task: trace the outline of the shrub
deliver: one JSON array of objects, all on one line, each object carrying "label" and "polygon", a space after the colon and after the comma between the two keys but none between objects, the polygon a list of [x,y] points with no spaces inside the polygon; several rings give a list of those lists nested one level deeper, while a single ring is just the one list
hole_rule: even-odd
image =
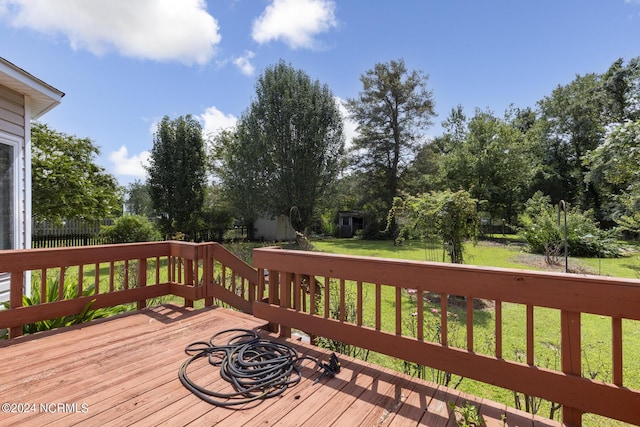
[{"label": "shrub", "polygon": [[[61,317],[53,319],[39,321],[29,324],[23,325],[23,334],[29,334],[77,324],[87,322],[94,319],[103,318],[126,311],[124,307],[120,306],[108,308],[92,309],[93,299],[83,309],[80,313]],[[58,301],[59,285],[59,279],[55,278],[47,281],[44,298],[41,297],[39,286],[33,286],[31,296],[23,295],[22,306],[31,306]],[[77,280],[69,280],[65,281],[62,292],[63,292],[61,300],[67,300],[77,298],[78,294],[78,289]],[[82,295],[85,296],[93,295],[95,286],[92,284],[83,289]],[[4,329],[0,331],[0,339],[6,339],[8,336],[8,330]],[[10,308],[9,301],[2,304],[6,310]]]},{"label": "shrub", "polygon": [[137,215],[125,215],[115,220],[114,224],[110,226],[103,226],[100,233],[109,243],[127,243],[138,242],[155,241],[160,240],[161,237],[159,232],[147,217]]},{"label": "shrub", "polygon": [[[519,218],[521,226],[520,234],[528,244],[531,252],[543,254],[548,256],[552,253],[558,254],[564,250],[564,213],[562,213],[558,224],[558,208],[550,203],[550,196],[544,196],[541,192],[537,192],[526,202],[525,211]],[[571,256],[587,256],[612,257],[619,256],[620,248],[616,241],[617,229],[607,231],[599,229],[591,211],[582,212],[575,207],[566,212],[567,243],[568,251]]]}]

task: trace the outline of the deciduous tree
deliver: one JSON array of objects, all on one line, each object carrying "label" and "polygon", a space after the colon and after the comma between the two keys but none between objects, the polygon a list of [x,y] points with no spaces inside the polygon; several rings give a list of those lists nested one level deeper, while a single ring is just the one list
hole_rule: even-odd
[{"label": "deciduous tree", "polygon": [[115,178],[95,163],[95,158],[99,153],[98,147],[88,138],[79,138],[49,128],[46,124],[34,122],[31,129],[32,151],[32,216],[37,221],[45,220],[60,224],[65,219],[79,218],[86,219],[99,219],[117,216],[122,212],[122,191]]},{"label": "deciduous tree", "polygon": [[154,215],[152,203],[148,185],[140,180],[136,180],[129,184],[126,189],[125,200],[125,204],[126,212],[131,214],[144,216],[150,219],[154,217]]},{"label": "deciduous tree", "polygon": [[343,124],[336,100],[328,86],[312,80],[305,72],[279,61],[275,66],[267,68],[256,82],[256,98],[240,119],[234,131],[221,134],[218,138],[219,156],[221,160],[218,172],[239,217],[251,222],[261,214],[289,214],[294,206],[300,214],[293,217],[300,220],[294,225],[299,231],[310,226],[316,212],[317,203],[337,177],[342,164],[344,147]]}]

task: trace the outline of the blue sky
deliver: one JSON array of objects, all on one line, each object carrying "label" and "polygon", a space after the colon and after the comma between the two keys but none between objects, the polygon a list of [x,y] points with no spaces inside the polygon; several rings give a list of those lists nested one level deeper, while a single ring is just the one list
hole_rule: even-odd
[{"label": "blue sky", "polygon": [[[125,185],[135,179],[144,179],[143,164],[152,146],[155,126],[165,114],[173,118],[188,114],[196,115],[209,133],[232,125],[247,108],[255,92],[255,79],[264,69],[282,59],[329,86],[338,99],[356,97],[361,89],[359,76],[378,63],[403,58],[408,68],[428,73],[438,116],[433,127],[424,131],[428,136],[442,133],[440,123],[458,103],[471,115],[476,107],[490,109],[501,115],[510,103],[518,107],[532,107],[558,85],[570,82],[577,74],[604,72],[615,59],[640,56],[640,0],[547,0],[529,1],[507,0],[403,0],[397,1],[351,0],[0,0],[0,55],[66,94],[61,104],[41,119],[58,131],[92,139],[102,152],[96,161]],[[347,124],[347,135],[353,135],[354,124]]]}]

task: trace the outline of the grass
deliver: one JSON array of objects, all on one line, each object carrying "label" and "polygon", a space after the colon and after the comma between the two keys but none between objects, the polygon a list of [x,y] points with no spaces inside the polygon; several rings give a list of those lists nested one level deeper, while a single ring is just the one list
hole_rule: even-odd
[{"label": "grass", "polygon": [[[373,241],[346,239],[326,239],[313,242],[316,250],[329,253],[345,254],[428,261],[442,260],[442,251],[420,242],[406,242],[401,246],[394,246],[392,241]],[[611,322],[609,318],[582,314],[583,375],[599,380],[611,380]],[[465,259],[467,264],[522,269],[548,269],[541,257],[526,253],[522,244],[516,240],[505,240],[501,243],[482,241],[475,245],[466,245]],[[560,310],[535,308],[535,364],[546,368],[560,370]],[[525,335],[526,307],[519,304],[503,304],[503,350],[505,359],[524,361],[526,348]],[[630,252],[624,257],[613,259],[599,259],[569,258],[570,271],[594,274],[604,274],[620,277],[637,278],[640,265],[637,252]],[[640,322],[624,320],[623,327],[624,382],[627,387],[640,389],[640,359],[634,356],[640,352]],[[474,332],[475,352],[491,354],[493,350],[494,323],[495,313],[491,309],[474,313]],[[514,392],[463,378],[458,388],[463,391],[514,406]],[[452,320],[449,339],[451,345],[463,347],[466,337],[466,313],[463,309],[449,308],[458,320]],[[407,363],[382,355],[370,354],[368,360],[401,371],[407,371]],[[584,416],[584,426],[597,426],[604,425],[621,426],[625,424],[588,414]],[[392,331],[395,324],[395,310],[383,308],[382,329]],[[537,414],[549,416],[551,406],[549,402],[542,402]],[[425,322],[434,322],[427,313],[440,306],[426,303],[425,308]],[[386,304],[393,304],[394,296],[392,288],[386,294],[383,287],[383,298]],[[364,292],[364,307],[371,303],[368,299],[373,297],[373,292]],[[427,370],[426,379],[437,380],[435,371]],[[415,304],[406,295],[402,308]],[[425,325],[425,331],[437,328],[437,324]],[[564,271],[564,263],[554,269]],[[460,378],[454,377],[450,384],[454,385]],[[405,324],[409,323],[411,319],[407,317]]]}]

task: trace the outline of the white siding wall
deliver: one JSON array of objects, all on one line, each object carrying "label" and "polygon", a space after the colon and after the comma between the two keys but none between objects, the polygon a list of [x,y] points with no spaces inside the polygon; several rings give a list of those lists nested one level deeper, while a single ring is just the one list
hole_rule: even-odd
[{"label": "white siding wall", "polygon": [[[15,182],[18,186],[14,212],[17,216],[14,236],[14,249],[25,248],[30,239],[26,227],[31,222],[26,220],[30,214],[30,193],[27,193],[27,184],[30,184],[30,161],[26,151],[25,135],[29,133],[28,110],[28,105],[25,101],[25,97],[17,92],[0,85],[0,143],[12,145],[16,150],[17,158]],[[9,275],[0,271],[0,302],[8,300],[9,296]]]}]

